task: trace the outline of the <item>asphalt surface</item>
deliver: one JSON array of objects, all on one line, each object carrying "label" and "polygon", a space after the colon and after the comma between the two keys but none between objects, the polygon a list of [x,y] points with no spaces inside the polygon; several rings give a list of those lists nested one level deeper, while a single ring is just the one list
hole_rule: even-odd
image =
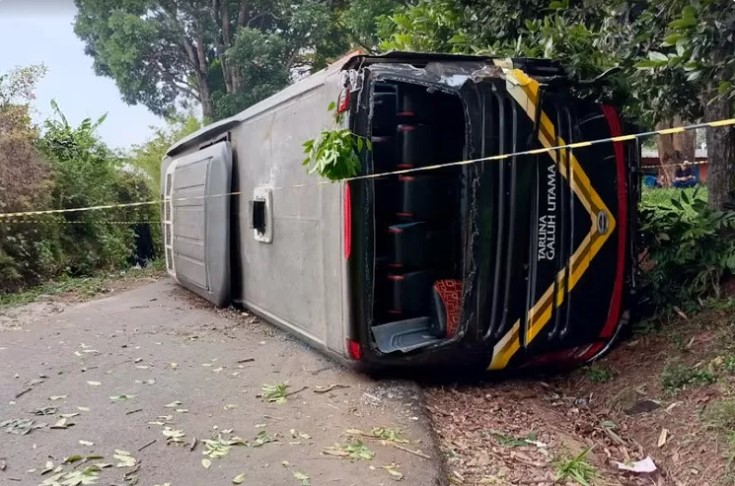
[{"label": "asphalt surface", "polygon": [[[378,485],[395,484],[426,485],[441,484],[441,465],[423,409],[418,388],[410,382],[378,381],[346,369],[276,329],[240,311],[216,311],[167,279],[85,303],[39,302],[1,312],[0,321],[0,426],[0,478],[1,485],[62,484],[206,486],[233,484],[233,480],[249,485]],[[262,396],[263,385],[285,385],[286,403],[270,403]],[[384,441],[347,431],[355,428],[369,435],[377,427],[388,428],[381,435],[409,442]],[[204,440],[223,439],[207,446]]]}]

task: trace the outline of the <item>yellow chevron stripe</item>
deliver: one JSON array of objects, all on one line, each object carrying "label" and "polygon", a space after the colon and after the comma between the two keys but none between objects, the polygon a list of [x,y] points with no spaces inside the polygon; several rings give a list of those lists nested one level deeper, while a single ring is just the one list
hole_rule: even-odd
[{"label": "yellow chevron stripe", "polygon": [[[613,232],[616,225],[615,219],[599,195],[592,186],[589,178],[576,158],[568,149],[548,150],[551,146],[566,145],[565,141],[557,137],[555,127],[549,117],[542,110],[540,118],[539,141],[570,185],[572,190],[588,212],[591,220],[590,231],[571,256],[569,264],[570,277],[564,286],[568,268],[561,269],[556,278],[557,292],[554,300],[554,283],[552,283],[528,312],[528,325],[527,339],[529,343],[535,339],[551,319],[553,305],[557,307],[563,304],[566,294],[570,293],[589,267],[592,260]],[[507,81],[506,86],[509,93],[524,110],[531,120],[535,121],[540,84],[518,69],[506,70]],[[518,319],[510,330],[494,347],[492,360],[488,368],[492,370],[504,369],[510,360],[520,349],[520,319]],[[604,234],[600,234],[597,224],[597,215],[601,212],[607,213],[610,226]],[[581,142],[571,147],[582,147],[592,145],[588,142]],[[567,168],[567,157],[570,163]]]}]

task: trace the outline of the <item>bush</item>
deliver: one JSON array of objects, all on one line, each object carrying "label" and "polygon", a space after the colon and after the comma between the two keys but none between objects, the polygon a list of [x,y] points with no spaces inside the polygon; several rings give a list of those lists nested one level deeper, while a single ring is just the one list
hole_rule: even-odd
[{"label": "bush", "polygon": [[653,190],[645,192],[640,211],[640,219],[643,248],[647,256],[643,264],[642,284],[645,295],[649,297],[657,310],[666,311],[674,306],[689,308],[695,304],[698,298],[720,294],[720,282],[735,269],[735,241],[731,238],[735,225],[735,212],[716,211],[708,207],[706,197],[697,189],[690,192],[678,190]]}]

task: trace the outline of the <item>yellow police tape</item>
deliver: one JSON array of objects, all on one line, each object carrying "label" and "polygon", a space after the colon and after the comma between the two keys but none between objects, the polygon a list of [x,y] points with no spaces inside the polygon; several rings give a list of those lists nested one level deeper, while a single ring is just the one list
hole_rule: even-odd
[{"label": "yellow police tape", "polygon": [[[557,150],[584,148],[605,143],[622,142],[657,135],[665,135],[706,128],[717,128],[735,125],[735,118],[675,127],[587,141],[578,142],[511,153],[439,164],[357,176],[342,179],[341,182],[345,182],[376,179],[389,176],[410,174],[491,161],[498,161],[520,156],[541,154]],[[6,223],[8,219],[29,216],[103,210],[151,205],[190,200],[242,195],[241,191],[220,194],[146,201],[93,206],[76,208],[0,213],[0,220]],[[273,190],[280,190],[292,188],[300,188],[333,183],[333,181],[321,180],[316,182],[280,187],[274,187]],[[641,168],[656,168],[664,166],[673,166],[678,164],[661,164],[645,166]]]}]

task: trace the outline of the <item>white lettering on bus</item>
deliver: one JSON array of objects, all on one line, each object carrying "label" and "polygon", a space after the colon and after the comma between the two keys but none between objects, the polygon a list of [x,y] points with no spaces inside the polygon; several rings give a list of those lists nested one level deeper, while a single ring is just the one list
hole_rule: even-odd
[{"label": "white lettering on bus", "polygon": [[556,167],[554,164],[549,164],[547,171],[547,192],[545,214],[539,218],[538,227],[538,248],[537,257],[539,261],[546,260],[551,260],[555,259],[556,229],[557,186]]}]

